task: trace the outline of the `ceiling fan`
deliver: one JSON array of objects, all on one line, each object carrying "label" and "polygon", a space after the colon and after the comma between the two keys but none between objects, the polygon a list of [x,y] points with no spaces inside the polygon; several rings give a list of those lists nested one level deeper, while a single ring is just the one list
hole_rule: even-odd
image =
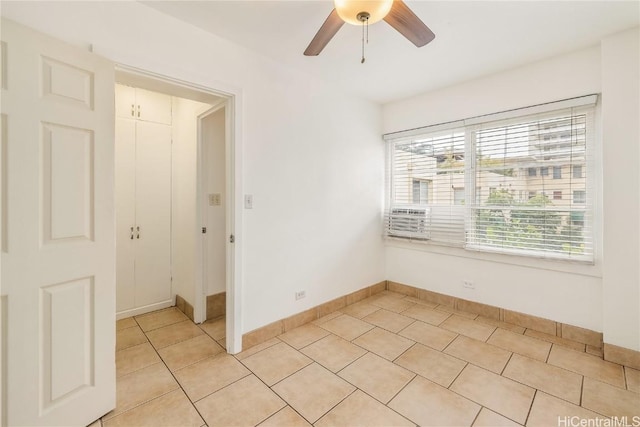
[{"label": "ceiling fan", "polygon": [[[432,41],[436,36],[411,10],[402,0],[375,0],[371,1],[355,0],[334,0],[335,7],[318,31],[304,52],[304,56],[317,56],[339,30],[345,22],[355,25],[363,25],[363,51],[364,49],[364,27],[383,20],[399,32],[416,46],[421,47]],[[361,62],[364,62],[364,55]]]}]

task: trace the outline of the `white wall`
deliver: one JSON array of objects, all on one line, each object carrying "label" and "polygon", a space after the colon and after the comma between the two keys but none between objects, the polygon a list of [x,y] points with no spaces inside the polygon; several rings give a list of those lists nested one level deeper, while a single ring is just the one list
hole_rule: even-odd
[{"label": "white wall", "polygon": [[[344,94],[323,82],[290,69],[222,39],[160,13],[136,2],[2,2],[2,15],[80,46],[94,45],[95,50],[117,62],[208,87],[237,88],[242,95],[243,180],[245,192],[254,195],[254,209],[244,211],[242,244],[243,260],[242,331],[246,332],[273,321],[385,279],[380,214],[383,180],[383,145],[380,141],[380,107]],[[306,288],[307,298],[295,302],[294,291]]]},{"label": "white wall", "polygon": [[227,239],[225,227],[225,212],[228,202],[225,192],[226,181],[225,176],[225,131],[226,109],[222,108],[205,117],[202,122],[203,149],[206,157],[204,169],[206,176],[206,187],[203,191],[207,194],[221,194],[221,205],[206,206],[207,243],[206,250],[207,267],[206,274],[206,283],[204,287],[207,296],[225,292],[226,288],[226,245]]},{"label": "white wall", "polygon": [[600,88],[600,54],[598,46],[530,64],[521,67],[434,91],[383,106],[383,131],[386,133],[441,123],[533,105],[599,92]]},{"label": "white wall", "polygon": [[[600,136],[596,149],[596,227],[602,231],[596,234],[596,263],[588,265],[528,259],[513,256],[477,253],[460,249],[390,243],[386,247],[387,278],[438,292],[515,310],[598,331],[603,331],[605,342],[640,350],[639,272],[637,264],[640,259],[638,170],[640,166],[638,144],[639,91],[638,84],[638,29],[602,40],[602,45],[581,50],[383,106],[384,133],[393,132],[594,93],[601,93],[601,118],[596,130]],[[462,280],[472,280],[476,285],[475,291],[462,288]]]},{"label": "white wall", "polygon": [[208,110],[210,105],[182,98],[172,97],[172,250],[172,296],[179,295],[196,308],[196,297],[195,293],[197,257],[196,253],[199,242],[198,234],[196,193],[197,185],[197,166],[198,116]]},{"label": "white wall", "polygon": [[640,32],[636,29],[611,36],[602,40],[602,92],[603,158],[604,248],[603,291],[603,323],[605,342],[640,351],[640,272],[638,268],[640,257],[640,61]]}]

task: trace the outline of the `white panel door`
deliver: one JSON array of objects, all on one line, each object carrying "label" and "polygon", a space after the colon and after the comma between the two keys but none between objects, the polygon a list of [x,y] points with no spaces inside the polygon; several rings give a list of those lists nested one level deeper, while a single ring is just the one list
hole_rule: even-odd
[{"label": "white panel door", "polygon": [[136,204],[135,295],[136,306],[141,307],[171,300],[171,234],[170,230],[171,222],[171,126],[141,121],[136,121]]},{"label": "white panel door", "polygon": [[3,346],[6,377],[2,379],[8,393],[2,400],[6,425],[84,426],[115,407],[115,262],[113,169],[114,85],[113,64],[91,53],[72,47],[12,22],[3,20],[1,29],[3,64],[2,114],[3,119],[2,196],[3,234],[1,279],[3,299]]},{"label": "white panel door", "polygon": [[[135,209],[136,196],[135,192],[136,172],[136,120],[117,117],[115,129],[115,163],[116,167],[115,180],[116,220],[116,266],[117,270],[116,277],[117,286],[116,299],[116,308],[118,313],[135,308],[135,228],[136,224]],[[117,93],[116,102],[120,99]]]}]

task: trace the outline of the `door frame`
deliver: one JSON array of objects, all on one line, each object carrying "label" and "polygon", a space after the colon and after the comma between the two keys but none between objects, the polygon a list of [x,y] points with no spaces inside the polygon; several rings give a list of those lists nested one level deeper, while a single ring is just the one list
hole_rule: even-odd
[{"label": "door frame", "polygon": [[227,240],[226,249],[226,349],[228,353],[235,354],[242,351],[242,229],[243,220],[242,199],[243,190],[242,169],[242,93],[241,89],[220,84],[215,88],[189,82],[119,63],[115,63],[116,76],[124,74],[127,78],[153,81],[159,85],[157,91],[162,92],[162,86],[183,91],[188,94],[181,97],[206,102],[207,95],[223,99],[198,117],[196,189],[196,226],[194,230],[196,245],[194,296],[194,322],[200,323],[206,320],[206,298],[203,278],[205,261],[202,240],[202,180],[203,170],[200,122],[202,118],[220,108],[225,107],[225,164],[226,190],[225,217],[227,238],[234,235],[234,244]]}]

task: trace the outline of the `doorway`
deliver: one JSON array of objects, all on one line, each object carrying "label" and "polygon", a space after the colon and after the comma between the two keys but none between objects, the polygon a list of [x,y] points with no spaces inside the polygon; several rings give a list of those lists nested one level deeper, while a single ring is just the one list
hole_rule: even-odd
[{"label": "doorway", "polygon": [[[235,246],[228,237],[237,234],[235,216],[235,193],[238,189],[237,170],[235,163],[236,139],[235,94],[220,92],[125,67],[116,67],[116,83],[140,90],[170,97],[172,110],[175,120],[171,143],[170,260],[170,288],[168,298],[127,311],[126,315],[119,310],[118,319],[177,304],[196,324],[207,320],[207,296],[216,291],[226,297],[223,310],[226,315],[227,352],[234,353],[241,350],[239,322],[234,321],[239,314],[235,296],[239,264]],[[138,224],[128,224],[117,224],[117,231],[121,228],[128,232],[126,243],[138,243]],[[213,162],[206,157],[213,149],[208,142],[213,130],[217,139]],[[214,192],[204,181],[215,172],[215,181],[217,186]],[[133,103],[133,116],[142,116],[139,103]],[[123,108],[132,109],[128,101]]]}]

